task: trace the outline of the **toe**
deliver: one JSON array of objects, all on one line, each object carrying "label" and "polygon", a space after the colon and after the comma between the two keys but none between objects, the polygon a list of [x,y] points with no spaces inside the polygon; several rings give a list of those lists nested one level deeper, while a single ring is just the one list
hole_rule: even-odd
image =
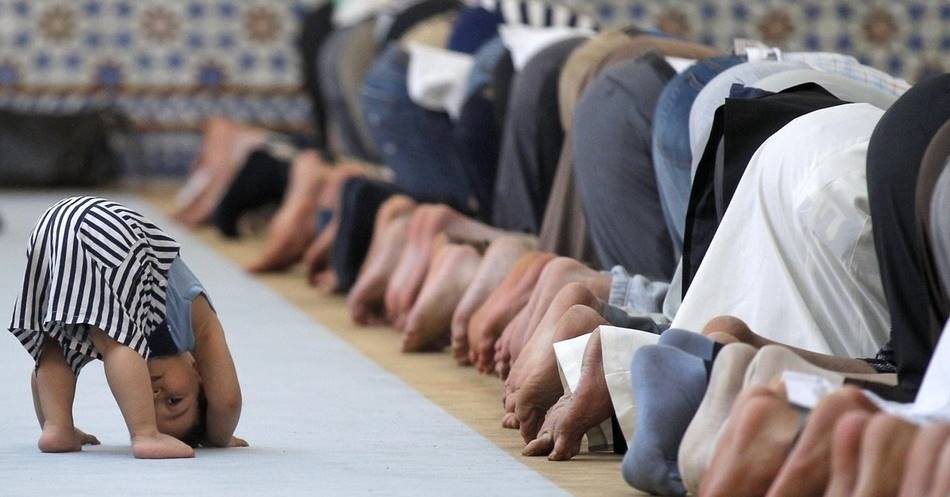
[{"label": "toe", "polygon": [[541,434],[534,440],[527,444],[522,451],[522,455],[531,457],[544,456],[550,454],[553,447],[553,440],[550,434],[546,432]]},{"label": "toe", "polygon": [[582,436],[579,437],[572,433],[568,432],[562,432],[557,435],[554,446],[548,458],[550,461],[565,461],[571,459],[579,453]]},{"label": "toe", "polygon": [[543,413],[540,409],[534,408],[521,408],[515,412],[518,422],[519,420],[520,433],[524,441],[527,443],[536,438],[539,430],[543,421]]},{"label": "toe", "polygon": [[502,426],[506,429],[518,429],[519,427],[518,421],[514,413],[506,413],[502,420]]},{"label": "toe", "polygon": [[496,374],[503,380],[505,380],[509,377],[510,369],[511,371],[510,365],[507,361],[501,360],[496,363],[495,370]]}]

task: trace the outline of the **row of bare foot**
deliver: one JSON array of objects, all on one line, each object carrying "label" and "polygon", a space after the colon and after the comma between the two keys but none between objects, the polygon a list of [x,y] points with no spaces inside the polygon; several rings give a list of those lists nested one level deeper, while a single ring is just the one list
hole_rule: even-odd
[{"label": "row of bare foot", "polygon": [[190,226],[198,225],[209,220],[217,204],[221,201],[244,161],[251,152],[265,142],[268,134],[265,130],[248,126],[222,118],[211,118],[206,122],[203,132],[202,146],[196,159],[192,165],[189,179],[176,198],[176,208],[172,216],[178,221]]},{"label": "row of bare foot", "polygon": [[[367,174],[366,166],[354,163],[328,164],[316,151],[304,151],[295,156],[291,164],[288,184],[279,208],[268,223],[265,243],[259,254],[246,268],[253,272],[281,271],[303,260],[306,264],[309,283],[330,292],[336,288],[336,277],[328,268],[331,250],[336,233],[337,216],[333,215],[330,222],[318,234],[317,227],[317,214],[324,211],[338,214],[341,191],[345,182],[350,178]],[[222,199],[250,153],[265,144],[269,135],[267,131],[221,118],[211,118],[205,125],[202,147],[193,165],[189,179],[179,192],[173,217],[186,225],[193,226],[208,222],[217,205]]]},{"label": "row of bare foot", "polygon": [[[548,455],[552,459],[568,459],[578,453],[583,435],[610,415],[610,408],[600,361],[599,341],[594,339],[584,364],[584,379],[573,395],[564,395],[558,374],[553,343],[589,333],[605,322],[600,313],[609,281],[601,274],[576,261],[535,250],[535,240],[523,235],[499,234],[496,230],[467,218],[445,206],[419,205],[407,197],[395,196],[380,208],[369,252],[347,302],[353,321],[361,325],[390,324],[403,334],[402,352],[438,351],[450,343],[454,359],[461,365],[473,365],[481,373],[499,375],[505,382],[503,427],[519,429],[526,443],[525,455]],[[466,237],[473,240],[491,240],[483,254],[477,247],[459,240]],[[590,409],[589,399],[600,399],[599,409]]]},{"label": "row of bare foot", "polygon": [[[604,322],[600,314],[601,300],[607,296],[604,276],[578,262],[536,250],[533,237],[502,232],[443,205],[419,204],[408,197],[397,194],[385,202],[376,214],[375,227],[368,254],[346,301],[352,320],[361,325],[391,325],[402,333],[402,352],[439,351],[448,346],[459,365],[471,365],[482,374],[495,374],[505,382],[503,427],[519,429],[527,445],[525,455],[548,455],[552,459],[568,459],[578,452],[583,434],[604,417],[589,400],[605,398],[602,374],[597,382],[599,347],[589,348],[580,387],[570,395],[563,394],[552,344],[590,332]],[[318,232],[317,212],[326,211],[338,214],[342,184],[349,178],[365,174],[361,166],[330,166],[315,152],[302,152],[291,163],[288,185],[280,207],[269,223],[264,247],[248,268],[252,272],[280,271],[303,260],[309,283],[329,292],[336,288],[336,276],[328,266],[338,223],[336,216]],[[221,119],[211,119],[206,127],[203,147],[186,187],[182,189],[175,218],[191,226],[207,221],[248,154],[267,140],[267,132]]]}]

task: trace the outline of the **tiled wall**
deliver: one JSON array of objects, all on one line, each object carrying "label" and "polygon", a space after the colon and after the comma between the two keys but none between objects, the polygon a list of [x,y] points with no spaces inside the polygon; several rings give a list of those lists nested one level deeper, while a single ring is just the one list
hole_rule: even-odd
[{"label": "tiled wall", "polygon": [[926,74],[950,70],[950,2],[945,0],[586,0],[573,2],[590,9],[607,24],[630,22],[656,26],[665,31],[722,48],[730,48],[732,39],[738,37],[754,38],[787,50],[830,51],[851,54],[868,64],[913,82]]},{"label": "tiled wall", "polygon": [[309,101],[301,93],[298,54],[294,44],[300,19],[318,0],[0,0],[0,107],[53,112],[90,106],[111,105],[123,109],[141,129],[148,131],[143,149],[167,152],[149,154],[149,164],[136,164],[151,172],[171,172],[180,170],[187,155],[176,150],[194,146],[193,133],[208,115],[221,114],[279,129],[300,130],[309,127]]},{"label": "tiled wall", "polygon": [[[0,106],[29,110],[58,111],[93,105],[115,105],[126,111],[140,128],[149,131],[143,149],[155,152],[141,168],[153,174],[181,171],[196,142],[194,132],[207,115],[221,114],[278,129],[299,130],[309,126],[309,101],[299,91],[299,63],[294,45],[300,18],[320,0],[0,0]],[[656,26],[671,33],[727,49],[734,37],[758,38],[788,50],[825,50],[849,53],[874,66],[915,82],[924,73],[946,71],[950,62],[950,3],[946,0],[692,0],[572,0],[574,4],[595,14],[607,25],[629,22]]]}]

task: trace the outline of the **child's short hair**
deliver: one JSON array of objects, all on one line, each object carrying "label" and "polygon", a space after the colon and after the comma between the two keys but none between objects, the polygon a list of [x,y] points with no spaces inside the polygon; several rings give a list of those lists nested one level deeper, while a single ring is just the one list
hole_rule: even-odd
[{"label": "child's short hair", "polygon": [[200,389],[198,394],[197,403],[197,418],[193,426],[181,437],[181,441],[193,447],[199,447],[205,442],[207,425],[206,419],[207,413],[207,401],[203,389]]}]

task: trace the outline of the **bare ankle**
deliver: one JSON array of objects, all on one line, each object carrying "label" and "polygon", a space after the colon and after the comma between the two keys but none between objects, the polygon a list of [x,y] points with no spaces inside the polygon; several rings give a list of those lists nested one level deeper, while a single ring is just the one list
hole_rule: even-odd
[{"label": "bare ankle", "polygon": [[133,443],[138,440],[154,439],[154,438],[158,437],[160,433],[157,428],[153,427],[151,428],[141,429],[137,429],[131,432],[130,433],[130,438]]},{"label": "bare ankle", "polygon": [[64,425],[59,425],[47,422],[44,426],[38,444],[38,448],[45,453],[54,453],[73,452],[81,450],[81,443],[75,434],[75,427]]}]

